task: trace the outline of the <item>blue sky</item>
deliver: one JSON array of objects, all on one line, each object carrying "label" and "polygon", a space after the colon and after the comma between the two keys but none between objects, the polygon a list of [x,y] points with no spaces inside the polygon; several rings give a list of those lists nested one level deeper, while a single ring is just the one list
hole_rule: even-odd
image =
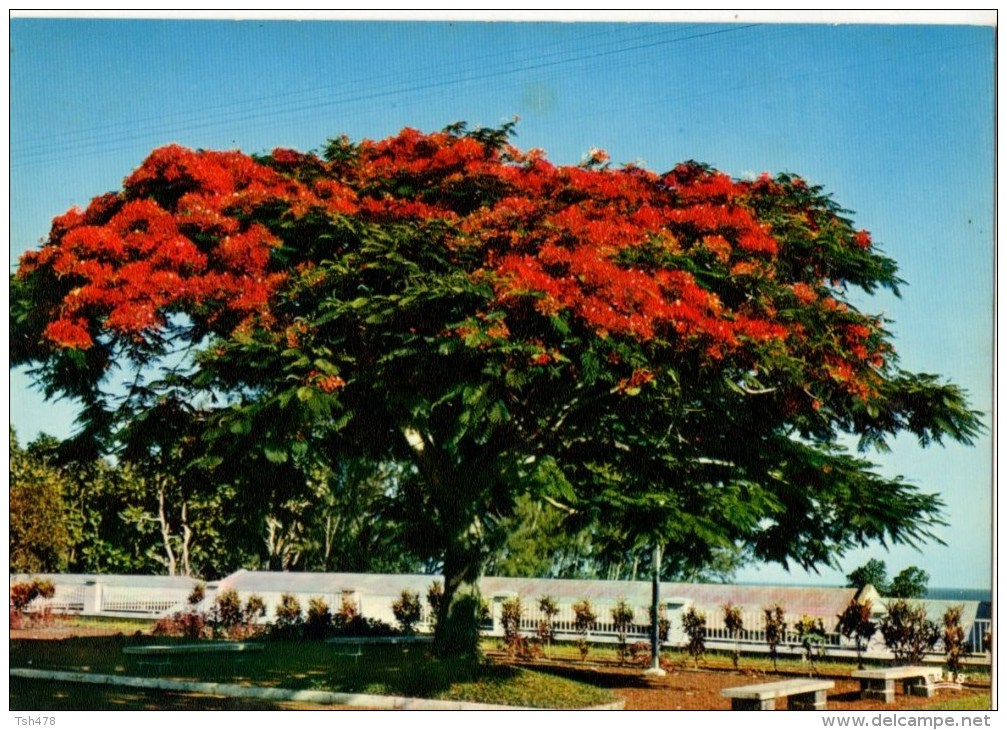
[{"label": "blue sky", "polygon": [[[10,24],[10,258],[12,271],[19,255],[46,235],[52,217],[120,184],[154,147],[173,142],[195,147],[262,152],[278,146],[316,149],[332,136],[382,138],[408,125],[428,132],[461,120],[491,127],[519,116],[517,145],[542,148],[557,163],[577,163],[591,147],[605,148],[616,162],[639,162],[660,172],[687,158],[706,162],[737,177],[787,170],[824,185],[898,264],[907,285],[900,300],[889,296],[858,300],[862,308],[890,316],[903,367],[940,374],[966,387],[992,426],[994,234],[994,29],[983,25],[918,25],[584,22],[217,21],[14,18]],[[989,587],[991,579],[991,436],[974,446],[920,449],[909,439],[897,439],[890,454],[875,456],[882,470],[942,495],[947,505],[946,547],[858,551],[817,576],[771,567],[746,569],[739,579],[834,584],[869,557],[885,558],[891,574],[911,564],[926,568],[934,586]],[[10,417],[23,443],[41,431],[63,436],[73,427],[73,403],[44,404],[23,372],[10,373]]]}]

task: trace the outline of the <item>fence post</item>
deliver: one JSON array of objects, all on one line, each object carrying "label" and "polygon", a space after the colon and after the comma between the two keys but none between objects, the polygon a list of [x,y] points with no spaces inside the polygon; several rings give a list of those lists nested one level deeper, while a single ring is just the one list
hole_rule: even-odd
[{"label": "fence post", "polygon": [[102,612],[102,602],[103,584],[99,581],[90,580],[85,583],[84,588],[82,606],[82,615],[100,615]]}]

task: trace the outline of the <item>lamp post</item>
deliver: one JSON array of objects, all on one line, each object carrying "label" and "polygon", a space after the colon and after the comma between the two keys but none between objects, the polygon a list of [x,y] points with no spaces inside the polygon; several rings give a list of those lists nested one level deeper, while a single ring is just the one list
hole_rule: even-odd
[{"label": "lamp post", "polygon": [[660,624],[659,620],[660,616],[659,608],[660,604],[660,571],[662,550],[659,543],[655,543],[653,550],[652,596],[651,615],[651,653],[652,659],[651,666],[644,672],[644,676],[665,676],[666,672],[660,666],[660,649],[661,645]]}]

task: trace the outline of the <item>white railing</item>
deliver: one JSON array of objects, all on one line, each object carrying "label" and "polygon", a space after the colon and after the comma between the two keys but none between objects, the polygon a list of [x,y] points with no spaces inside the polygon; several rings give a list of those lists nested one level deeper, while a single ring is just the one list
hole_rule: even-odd
[{"label": "white railing", "polygon": [[133,614],[147,616],[158,616],[176,609],[186,602],[189,592],[185,590],[157,588],[139,588],[112,586],[104,585],[101,591],[100,612],[111,614]]}]

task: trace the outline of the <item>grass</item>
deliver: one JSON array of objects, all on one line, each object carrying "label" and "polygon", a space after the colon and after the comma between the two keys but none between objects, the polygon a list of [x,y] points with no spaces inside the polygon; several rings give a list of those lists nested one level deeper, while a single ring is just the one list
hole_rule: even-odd
[{"label": "grass", "polygon": [[125,647],[185,641],[143,636],[118,636],[112,637],[68,639],[60,641],[11,640],[9,666],[127,676],[145,676],[191,681],[228,683],[241,685],[456,700],[546,708],[574,708],[606,703],[615,699],[607,690],[522,668],[461,660],[435,660],[429,657],[425,648],[381,645],[363,645],[361,658],[345,657],[339,647],[316,641],[267,641],[264,652],[172,655],[167,665],[149,664],[149,658],[122,654]]},{"label": "grass", "polygon": [[971,694],[952,699],[927,707],[928,711],[933,710],[938,711],[942,710],[959,711],[970,711],[991,710],[991,697],[983,694]]},{"label": "grass", "polygon": [[[787,654],[779,657],[775,669],[771,658],[765,654],[742,654],[739,661],[739,669],[762,672],[807,673],[810,666],[799,657]],[[846,657],[832,657],[827,654],[816,661],[819,673],[838,676],[848,676],[859,668],[856,661]],[[578,649],[574,643],[555,643],[550,647],[549,658],[574,664],[583,663]],[[706,653],[699,661],[699,667],[709,669],[729,669],[734,667],[730,652],[713,650]],[[618,662],[617,648],[611,644],[592,644],[586,662]],[[661,654],[664,663],[682,667],[694,668],[695,662],[686,652],[663,650]],[[969,665],[961,671],[970,679],[981,684],[990,682],[990,669],[988,665]],[[482,649],[487,652],[504,651],[498,640],[483,640]],[[890,666],[890,662],[865,660],[865,667]]]}]

